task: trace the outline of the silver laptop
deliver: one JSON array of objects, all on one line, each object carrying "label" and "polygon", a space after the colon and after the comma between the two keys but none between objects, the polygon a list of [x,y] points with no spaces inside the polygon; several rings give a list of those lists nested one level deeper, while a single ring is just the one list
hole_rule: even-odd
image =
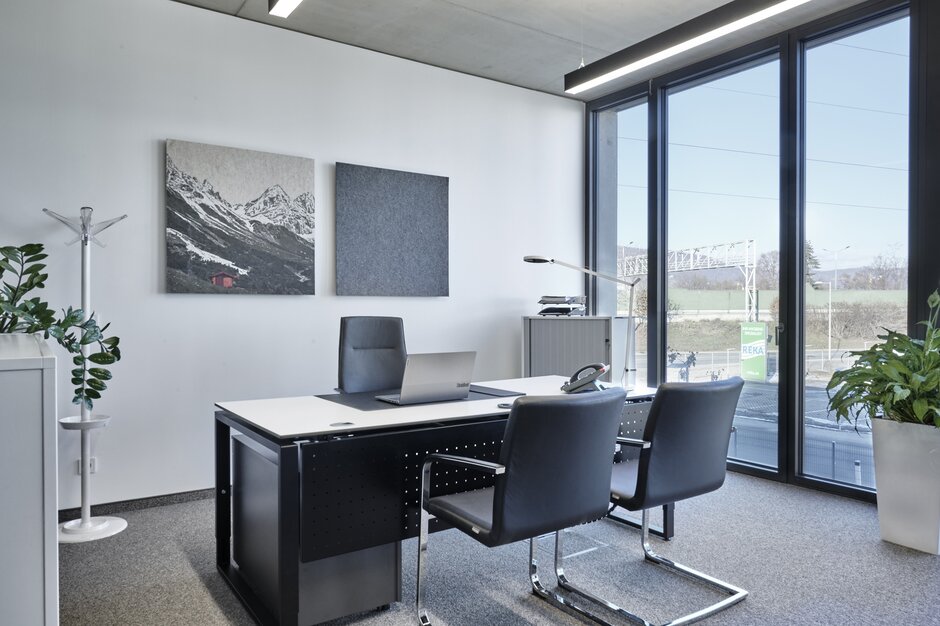
[{"label": "silver laptop", "polygon": [[473,351],[459,352],[408,354],[404,371],[400,394],[380,395],[375,399],[399,405],[405,405],[465,399],[468,398],[476,353]]}]

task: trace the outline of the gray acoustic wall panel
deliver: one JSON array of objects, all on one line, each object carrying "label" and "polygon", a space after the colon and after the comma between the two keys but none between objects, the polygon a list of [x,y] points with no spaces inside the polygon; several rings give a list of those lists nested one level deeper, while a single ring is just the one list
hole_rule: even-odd
[{"label": "gray acoustic wall panel", "polygon": [[336,295],[391,296],[449,296],[448,215],[448,178],[337,162],[336,169]]}]

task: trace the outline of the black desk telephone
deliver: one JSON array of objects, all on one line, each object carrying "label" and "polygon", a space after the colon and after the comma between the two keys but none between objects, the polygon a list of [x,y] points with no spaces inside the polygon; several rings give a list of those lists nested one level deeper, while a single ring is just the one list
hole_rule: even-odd
[{"label": "black desk telephone", "polygon": [[597,380],[609,370],[609,366],[602,363],[597,363],[582,367],[571,376],[568,383],[562,385],[561,390],[566,393],[576,393],[601,390]]}]

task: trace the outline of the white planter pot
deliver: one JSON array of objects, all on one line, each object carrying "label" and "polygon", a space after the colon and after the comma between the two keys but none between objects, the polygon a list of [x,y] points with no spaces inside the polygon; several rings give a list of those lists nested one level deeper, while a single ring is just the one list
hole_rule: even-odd
[{"label": "white planter pot", "polygon": [[880,533],[883,540],[933,554],[940,554],[940,428],[919,424],[901,423],[883,419],[872,419],[873,441]]}]

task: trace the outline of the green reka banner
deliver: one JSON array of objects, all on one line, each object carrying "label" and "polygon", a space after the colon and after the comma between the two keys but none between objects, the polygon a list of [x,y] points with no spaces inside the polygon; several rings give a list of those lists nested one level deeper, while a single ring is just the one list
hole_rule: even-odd
[{"label": "green reka banner", "polygon": [[743,322],[741,326],[741,375],[743,380],[765,382],[767,375],[767,332],[768,326],[766,322]]}]

